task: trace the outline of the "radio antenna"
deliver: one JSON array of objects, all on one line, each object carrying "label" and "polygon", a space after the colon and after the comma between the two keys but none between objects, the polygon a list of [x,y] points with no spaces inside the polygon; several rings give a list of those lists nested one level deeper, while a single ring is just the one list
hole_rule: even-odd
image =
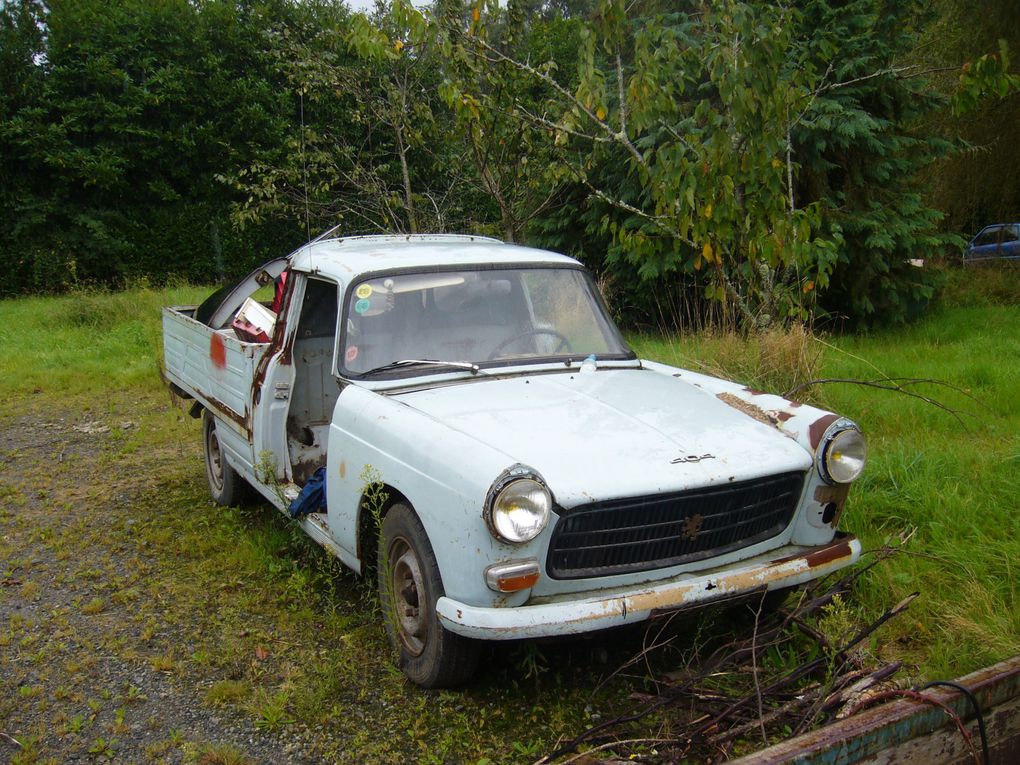
[{"label": "radio antenna", "polygon": [[305,152],[305,126],[303,102],[303,87],[299,92],[301,131],[301,137],[300,146],[303,169],[304,202],[305,210],[306,236],[306,241],[311,241],[310,228],[310,219],[308,193],[308,189],[307,164]]}]

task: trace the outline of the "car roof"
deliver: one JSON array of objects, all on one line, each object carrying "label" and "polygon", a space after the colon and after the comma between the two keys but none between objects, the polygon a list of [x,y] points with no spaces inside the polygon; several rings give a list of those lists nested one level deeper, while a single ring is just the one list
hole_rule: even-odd
[{"label": "car roof", "polygon": [[351,281],[363,275],[387,270],[487,265],[526,265],[530,264],[579,266],[578,261],[566,256],[534,248],[505,243],[491,238],[467,235],[387,235],[348,237],[313,241],[296,250],[289,258],[293,270],[330,276],[340,281]]}]

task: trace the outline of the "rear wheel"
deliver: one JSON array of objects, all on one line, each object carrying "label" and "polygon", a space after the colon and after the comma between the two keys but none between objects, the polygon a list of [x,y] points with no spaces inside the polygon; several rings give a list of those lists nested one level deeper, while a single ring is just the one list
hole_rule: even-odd
[{"label": "rear wheel", "polygon": [[444,593],[437,561],[420,520],[408,506],[399,503],[390,509],[383,522],[379,546],[378,575],[379,593],[386,629],[392,645],[399,655],[400,668],[410,680],[425,688],[448,687],[464,683],[472,676],[477,665],[481,647],[479,643],[446,630],[438,618],[436,603]]},{"label": "rear wheel", "polygon": [[215,418],[206,410],[203,415],[203,437],[206,472],[212,498],[219,504],[226,506],[236,505],[244,498],[246,486],[244,480],[226,461],[218,435]]}]

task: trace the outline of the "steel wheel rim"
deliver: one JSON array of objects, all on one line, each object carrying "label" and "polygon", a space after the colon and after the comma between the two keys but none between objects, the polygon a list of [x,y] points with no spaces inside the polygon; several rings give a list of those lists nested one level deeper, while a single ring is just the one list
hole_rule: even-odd
[{"label": "steel wheel rim", "polygon": [[416,657],[421,655],[425,648],[428,636],[427,610],[422,602],[427,591],[418,558],[410,544],[402,538],[397,538],[390,548],[390,582],[394,624],[404,647],[410,654]]},{"label": "steel wheel rim", "polygon": [[210,480],[216,490],[219,491],[223,488],[223,470],[222,455],[217,437],[215,431],[215,427],[211,427],[207,437],[208,467]]}]

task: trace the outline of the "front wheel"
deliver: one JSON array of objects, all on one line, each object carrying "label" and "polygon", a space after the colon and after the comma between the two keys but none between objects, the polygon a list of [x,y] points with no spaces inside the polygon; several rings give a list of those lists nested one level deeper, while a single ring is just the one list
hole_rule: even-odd
[{"label": "front wheel", "polygon": [[238,504],[245,496],[245,481],[227,462],[218,436],[215,418],[206,410],[203,415],[203,437],[206,473],[212,497],[219,505],[230,506]]},{"label": "front wheel", "polygon": [[464,683],[473,675],[481,652],[479,643],[446,630],[440,622],[436,610],[436,602],[444,593],[437,561],[420,520],[408,506],[399,503],[392,507],[384,518],[379,546],[378,571],[379,594],[386,628],[391,643],[399,655],[399,666],[410,680],[425,688],[448,687]]}]

